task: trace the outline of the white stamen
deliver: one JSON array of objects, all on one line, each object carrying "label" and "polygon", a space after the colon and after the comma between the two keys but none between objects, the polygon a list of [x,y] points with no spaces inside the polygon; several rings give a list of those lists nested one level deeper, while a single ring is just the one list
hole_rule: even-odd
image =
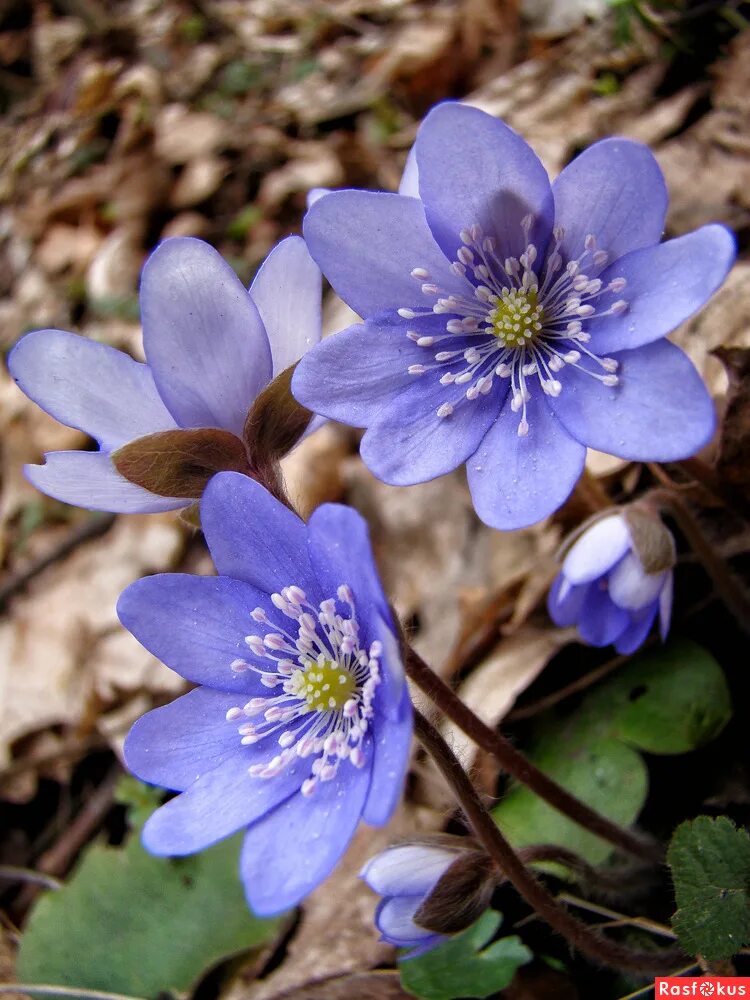
[{"label": "white stamen", "polygon": [[[421,282],[423,294],[434,299],[430,313],[446,315],[443,332],[435,333],[433,327],[406,331],[410,340],[431,352],[426,362],[408,364],[408,374],[429,376],[434,372],[438,385],[462,387],[462,394],[438,404],[434,412],[441,420],[452,415],[458,406],[476,405],[477,399],[492,392],[498,378],[510,380],[509,404],[512,411],[519,414],[518,435],[524,438],[529,432],[527,404],[536,391],[555,399],[565,389],[566,365],[611,387],[618,384],[616,359],[599,357],[586,346],[591,340],[587,322],[595,317],[620,315],[630,307],[627,300],[619,297],[609,305],[602,296],[621,295],[628,283],[620,276],[604,282],[598,275],[612,257],[606,248],[599,248],[595,233],[587,233],[578,257],[565,259],[564,230],[556,226],[545,258],[530,239],[538,220],[530,213],[522,220],[523,250],[518,257],[498,258],[496,237],[485,234],[477,222],[464,226],[459,235],[462,243],[451,266],[453,274],[462,279],[465,291],[448,292],[438,288],[424,268],[412,269],[412,276]],[[425,310],[399,309],[401,317],[423,319],[430,315]]]}]

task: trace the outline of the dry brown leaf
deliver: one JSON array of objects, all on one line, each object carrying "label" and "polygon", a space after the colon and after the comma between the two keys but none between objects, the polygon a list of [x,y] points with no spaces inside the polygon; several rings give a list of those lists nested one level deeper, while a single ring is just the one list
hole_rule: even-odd
[{"label": "dry brown leaf", "polygon": [[92,701],[109,699],[115,686],[129,692],[134,682],[152,692],[174,692],[182,687],[182,681],[128,636],[120,651],[130,646],[129,655],[120,655],[118,677],[113,676],[115,660],[106,663],[102,657],[102,642],[121,629],[114,609],[121,591],[139,576],[174,566],[183,548],[183,535],[173,515],[122,516],[108,534],[79,548],[67,559],[49,568],[29,586],[28,592],[17,596],[12,603],[13,618],[0,623],[0,768],[9,761],[11,744],[24,735],[56,724],[77,727],[90,724],[88,718]]},{"label": "dry brown leaf", "polygon": [[215,153],[224,145],[227,131],[227,124],[209,112],[189,112],[181,104],[169,104],[161,110],[154,124],[155,140],[155,148],[157,155],[170,164],[180,165]]},{"label": "dry brown leaf", "polygon": [[[483,721],[494,728],[511,709],[516,699],[536,678],[555,654],[576,638],[576,629],[541,629],[527,625],[512,635],[504,638],[495,651],[474,670],[457,690],[462,700]],[[441,728],[464,766],[471,766],[477,748],[453,723],[446,721]]]},{"label": "dry brown leaf", "polygon": [[276,995],[268,1000],[356,1000],[409,1000],[413,1000],[413,995],[404,991],[400,984],[400,977],[397,971],[384,970],[374,972],[333,977],[305,984],[305,985]]},{"label": "dry brown leaf", "polygon": [[714,352],[727,369],[729,380],[729,392],[721,429],[720,449],[717,464],[717,472],[731,486],[747,494],[750,487],[750,350],[746,348],[719,348]]},{"label": "dry brown leaf", "polygon": [[[11,983],[16,981],[15,972],[15,957],[17,946],[5,924],[0,923],[0,982]],[[27,994],[9,992],[3,995],[8,1000],[31,1000]]]}]

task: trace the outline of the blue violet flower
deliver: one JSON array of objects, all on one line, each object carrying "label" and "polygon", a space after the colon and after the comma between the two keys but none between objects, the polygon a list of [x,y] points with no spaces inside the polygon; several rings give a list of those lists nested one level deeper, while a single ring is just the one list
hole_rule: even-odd
[{"label": "blue violet flower", "polygon": [[241,437],[249,407],[269,382],[321,339],[321,275],[300,237],[289,237],[276,246],[262,265],[248,293],[232,269],[208,243],[192,238],[167,239],[149,256],[142,273],[140,297],[146,365],[109,346],[72,333],[50,329],[31,332],[20,340],[8,357],[9,370],[22,390],[53,417],[96,438],[100,450],[51,452],[45,456],[45,464],[26,466],[26,476],[39,490],[59,500],[84,507],[117,512],[154,512],[185,507],[191,500],[156,495],[122,477],[111,462],[111,453],[128,443],[155,432],[197,428],[219,428]]},{"label": "blue violet flower", "polygon": [[125,760],[140,779],[180,792],[150,817],[142,833],[145,848],[158,855],[189,855],[245,827],[240,873],[251,908],[259,915],[276,914],[299,902],[330,873],[346,849],[360,819],[377,826],[386,823],[400,798],[413,727],[411,709],[392,618],[375,569],[365,521],[350,508],[331,504],[317,508],[307,525],[251,478],[226,471],[210,480],[201,503],[202,524],[219,577],[160,574],[136,581],[122,594],[117,609],[123,625],[165,664],[199,687],[164,707],[151,711],[133,726],[125,743]]},{"label": "blue violet flower", "polygon": [[359,874],[372,890],[384,897],[377,907],[375,922],[383,940],[397,947],[414,949],[405,958],[412,958],[424,953],[447,939],[447,935],[440,934],[420,926],[415,921],[415,915],[440,880],[460,856],[458,852],[446,847],[417,843],[406,843],[392,846],[369,860]]},{"label": "blue violet flower", "polygon": [[605,515],[583,530],[568,550],[549,594],[548,609],[551,617],[558,626],[576,625],[582,639],[593,647],[614,644],[619,654],[630,654],[644,642],[658,613],[661,638],[665,639],[669,629],[672,608],[675,549],[673,537],[656,515],[642,514],[632,507],[622,512]]},{"label": "blue violet flower", "polygon": [[398,194],[356,190],[316,192],[303,228],[310,252],[334,289],[365,321],[322,341],[298,366],[291,385],[298,401],[315,412],[366,429],[360,453],[372,472],[386,483],[407,485],[435,478],[466,462],[470,489],[477,514],[493,528],[512,529],[532,524],[559,508],[582,472],[587,446],[630,460],[671,461],[694,454],[713,437],[715,416],[711,398],[687,355],[663,338],[704,304],[723,281],[736,255],[733,235],[721,225],[710,225],[662,244],[668,193],[656,160],[644,145],[622,138],[605,139],[584,151],[550,184],[545,169],[528,144],[507,125],[476,108],[448,102],[433,108],[421,125]]}]

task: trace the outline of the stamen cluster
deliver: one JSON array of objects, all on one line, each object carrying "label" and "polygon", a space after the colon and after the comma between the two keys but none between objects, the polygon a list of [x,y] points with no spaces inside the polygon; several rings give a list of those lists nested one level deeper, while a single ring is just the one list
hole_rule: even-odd
[{"label": "stamen cluster", "polygon": [[359,630],[351,587],[343,583],[337,590],[337,600],[347,608],[348,614],[339,614],[336,599],[324,599],[317,608],[309,602],[303,589],[293,584],[270,596],[279,612],[296,623],[296,633],[271,621],[264,608],[256,608],[250,617],[265,628],[265,634],[249,634],[244,641],[255,658],[266,662],[262,667],[241,658],[230,663],[233,673],[256,672],[265,688],[281,690],[279,694],[252,698],[242,707],[231,707],[225,717],[231,722],[263,716],[260,722],[243,722],[238,729],[243,745],[251,745],[275,734],[280,751],[264,763],[255,763],[248,769],[251,777],[269,779],[279,774],[296,759],[318,754],[312,763],[310,776],[302,782],[301,792],[308,797],[319,783],[334,780],[341,762],[347,760],[360,769],[366,761],[362,744],[373,712],[372,703],[380,678],[381,643],[375,640],[366,652],[359,644]]},{"label": "stamen cluster", "polygon": [[[398,309],[401,318],[448,314],[444,335],[425,335],[417,330],[407,330],[407,336],[419,346],[429,349],[441,345],[430,363],[409,365],[408,372],[417,375],[441,371],[440,384],[466,386],[463,397],[441,403],[435,411],[440,418],[449,417],[464,399],[471,401],[491,392],[495,378],[510,380],[512,410],[521,413],[517,429],[519,437],[529,433],[526,405],[530,399],[534,376],[545,395],[558,396],[564,387],[557,376],[567,364],[610,386],[618,385],[617,360],[598,356],[586,346],[591,339],[584,326],[587,319],[624,313],[629,304],[621,297],[604,309],[597,309],[596,301],[605,293],[621,293],[627,284],[623,277],[604,282],[598,276],[610,260],[609,252],[598,247],[595,234],[587,234],[582,254],[564,263],[560,250],[565,234],[561,227],[554,228],[552,246],[542,260],[530,239],[535,217],[527,215],[522,222],[525,250],[518,258],[499,259],[496,238],[485,235],[479,223],[460,232],[461,245],[450,267],[458,277],[465,278],[472,291],[466,296],[451,294],[430,281],[429,271],[420,267],[411,270],[412,277],[421,283],[423,294],[436,300],[430,310]],[[584,354],[601,372],[581,364]]]}]

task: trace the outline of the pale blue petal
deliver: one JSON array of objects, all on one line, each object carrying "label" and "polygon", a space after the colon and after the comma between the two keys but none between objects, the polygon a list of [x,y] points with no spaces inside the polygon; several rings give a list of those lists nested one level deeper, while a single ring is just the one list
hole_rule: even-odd
[{"label": "pale blue petal", "polygon": [[429,271],[431,281],[448,291],[458,294],[473,293],[468,281],[454,275],[445,256],[436,243],[425,220],[423,205],[418,199],[380,192],[347,190],[332,192],[313,204],[304,219],[304,235],[311,254],[339,296],[365,319],[404,307],[424,308],[428,301],[421,291],[421,283],[410,276],[415,267]]},{"label": "pale blue petal", "polygon": [[476,511],[484,523],[501,530],[511,530],[528,526],[551,514],[566,500],[582,472],[585,459],[585,448],[575,440],[549,410],[546,401],[537,394],[527,405],[529,432],[524,438],[517,435],[520,413],[513,413],[508,401],[467,464],[469,486]]},{"label": "pale blue petal", "polygon": [[[369,767],[358,769],[345,760],[340,765],[336,778],[328,782],[318,782],[309,798],[298,793],[251,827],[246,834],[240,862],[241,875],[250,907],[258,916],[272,916],[298,904],[332,872],[345,852],[358,824],[370,781]],[[309,771],[310,762],[304,761]]]},{"label": "pale blue petal", "polygon": [[242,433],[248,409],[262,388],[270,381],[272,370],[271,353],[262,320],[255,305],[234,271],[211,246],[198,239],[181,237],[166,240],[150,256],[143,270],[140,295],[145,353],[161,396],[178,423],[184,427],[219,427],[237,434]]},{"label": "pale blue petal", "polygon": [[610,262],[632,250],[658,243],[663,233],[668,197],[663,175],[651,151],[642,144],[624,138],[609,138],[588,147],[565,168],[552,185],[555,204],[555,224],[564,230],[561,252],[565,260],[577,259],[584,251],[585,238],[590,234],[596,238],[598,248],[608,252]]},{"label": "pale blue petal", "polygon": [[322,331],[321,316],[322,277],[319,269],[310,256],[304,241],[299,236],[290,236],[278,244],[270,253],[261,266],[250,288],[250,295],[258,309],[268,337],[272,356],[274,377],[293,364],[320,341]]},{"label": "pale blue petal", "polygon": [[307,529],[303,521],[254,480],[239,473],[225,472],[213,476],[205,489],[201,503],[201,522],[211,554],[219,574],[246,582],[269,595],[293,584],[311,590],[310,597],[316,597],[315,578],[307,551]]},{"label": "pale blue petal", "polygon": [[591,336],[591,349],[600,356],[618,351],[629,350],[663,337],[701,308],[722,284],[735,259],[736,249],[734,237],[723,225],[709,225],[683,236],[656,246],[635,251],[620,259],[600,276],[605,283],[617,278],[624,278],[627,284],[622,291],[605,293],[597,301],[597,311],[605,312],[615,300],[628,301],[628,307],[623,314],[591,319],[586,328]]},{"label": "pale blue petal", "polygon": [[596,522],[584,531],[567,553],[562,564],[562,571],[567,580],[574,585],[584,584],[595,580],[613,567],[625,554],[631,546],[630,534],[625,521],[619,514],[614,514]]},{"label": "pale blue petal", "polygon": [[437,241],[452,261],[462,242],[459,232],[479,223],[485,235],[496,238],[499,258],[521,255],[527,246],[522,222],[529,213],[535,218],[529,237],[541,253],[552,226],[553,203],[547,173],[531,147],[505,123],[478,109],[453,102],[446,102],[432,109],[419,128],[415,145],[419,174],[419,188],[429,225]]},{"label": "pale blue petal", "polygon": [[617,387],[606,386],[596,379],[571,367],[565,368],[562,394],[551,402],[556,415],[571,435],[591,448],[629,460],[662,462],[678,460],[695,454],[711,440],[715,427],[715,412],[713,402],[693,364],[681,350],[663,339],[631,351],[623,352],[614,356],[619,363]]},{"label": "pale blue petal", "polygon": [[21,338],[8,356],[8,367],[14,379],[25,394],[60,422],[81,430],[95,438],[105,450],[112,450],[133,439],[158,431],[172,429],[177,426],[158,394],[151,371],[147,365],[134,361],[130,356],[107,345],[64,331],[47,329],[35,331]]},{"label": "pale blue petal", "polygon": [[65,451],[46,453],[44,465],[25,465],[24,470],[27,479],[41,492],[65,503],[93,510],[110,511],[116,513],[151,513],[176,509],[184,507],[188,501],[184,499],[160,497],[128,481],[116,471],[107,452]]}]

